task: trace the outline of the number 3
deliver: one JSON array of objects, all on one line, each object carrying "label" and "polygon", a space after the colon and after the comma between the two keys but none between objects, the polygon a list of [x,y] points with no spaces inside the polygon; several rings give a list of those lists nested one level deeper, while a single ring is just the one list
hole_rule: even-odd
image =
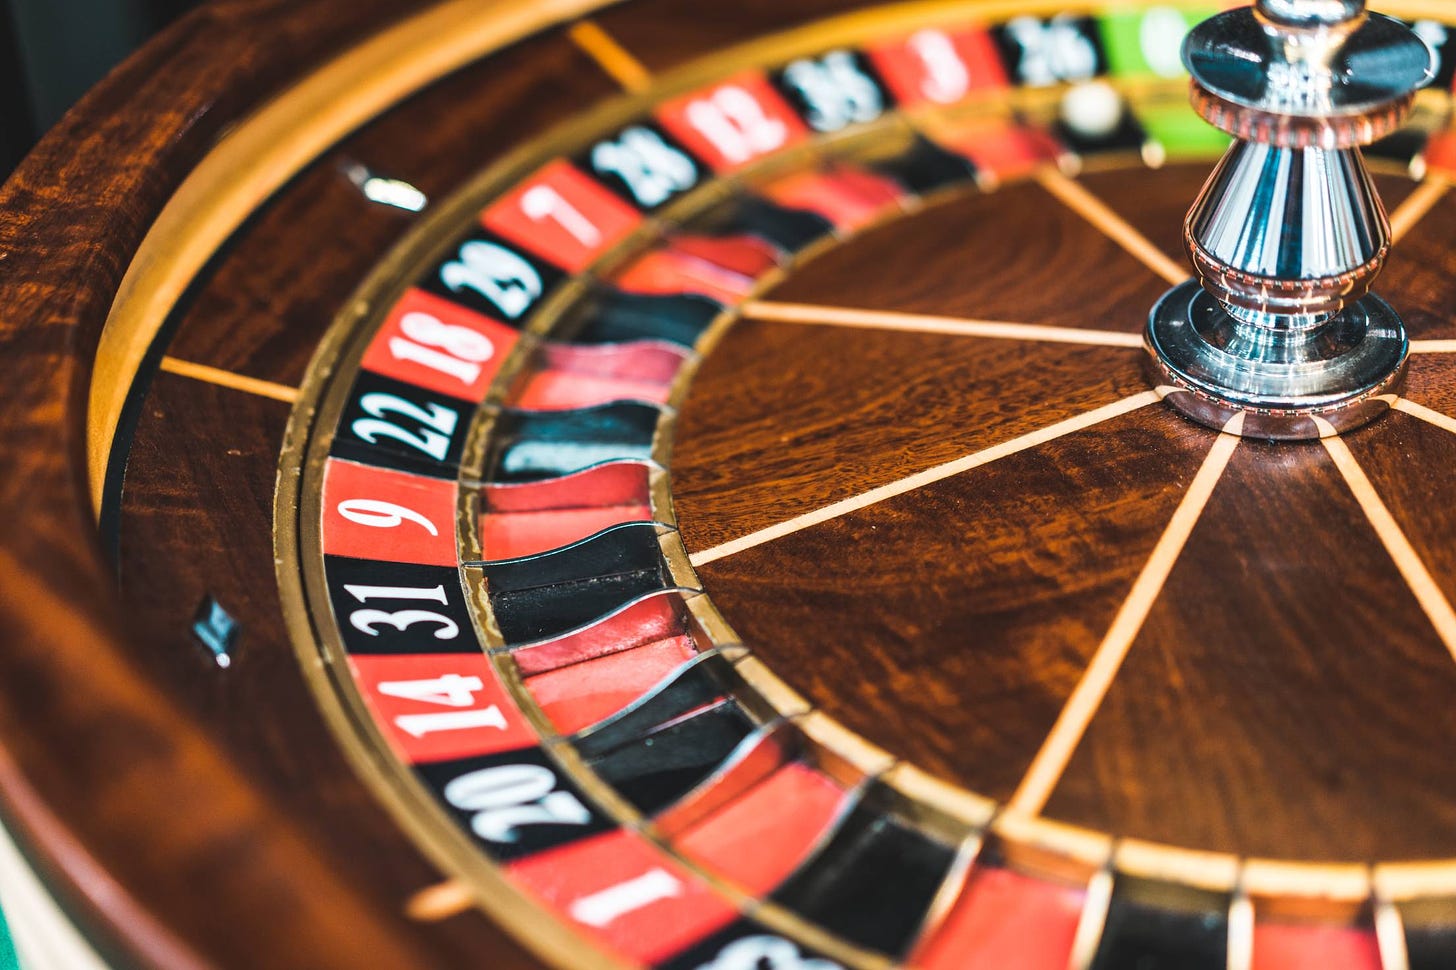
[{"label": "number 3", "polygon": [[445,640],[455,638],[459,632],[459,627],[453,620],[432,611],[422,610],[409,610],[390,612],[374,609],[354,611],[350,617],[350,624],[367,635],[376,636],[380,633],[374,626],[382,623],[400,632],[417,623],[432,622],[439,624],[433,635],[436,639]]},{"label": "number 3", "polygon": [[[432,622],[439,624],[433,635],[440,640],[452,639],[459,635],[459,625],[449,618],[433,611],[416,609],[391,612],[375,609],[355,610],[350,616],[350,624],[367,635],[378,636],[377,624],[387,625],[400,632],[417,623]],[[442,585],[422,589],[407,587],[389,587],[358,585],[345,585],[344,589],[359,601],[364,603],[375,597],[404,600],[427,600],[444,604],[449,603]]]}]

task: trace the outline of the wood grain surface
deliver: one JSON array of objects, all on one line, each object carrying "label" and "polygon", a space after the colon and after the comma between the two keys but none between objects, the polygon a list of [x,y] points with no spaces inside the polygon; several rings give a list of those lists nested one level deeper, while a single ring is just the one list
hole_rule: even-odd
[{"label": "wood grain surface", "polygon": [[[674,461],[674,501],[691,550],[706,548],[1147,389],[1138,351],[750,321],[741,323],[703,365],[683,414]],[[1134,332],[1165,285],[1151,272],[1034,184],[953,202],[878,229],[797,269],[768,299]],[[1025,243],[1008,247],[996,232],[976,232],[973,227],[1015,225]],[[1077,281],[1077,300],[1056,296],[1061,281]]]},{"label": "wood grain surface", "polygon": [[485,62],[446,78],[390,111],[338,145],[303,172],[231,239],[226,255],[195,294],[167,349],[172,356],[296,387],[332,317],[390,247],[419,217],[397,208],[369,202],[343,172],[346,165],[360,164],[385,177],[406,180],[434,201],[520,144],[618,90],[600,69],[559,33],[525,40]]},{"label": "wood grain surface", "polygon": [[[109,955],[124,964],[355,967],[458,965],[466,955],[502,969],[534,965],[527,953],[475,911],[423,928],[401,916],[402,895],[439,878],[386,817],[329,741],[280,629],[272,577],[270,502],[284,404],[162,373],[139,402],[119,518],[119,582],[97,539],[85,479],[84,412],[91,356],[123,271],[158,211],[220,133],[328,57],[426,4],[371,0],[213,0],[160,37],[89,94],[0,189],[1,500],[11,523],[0,534],[0,806],[57,893]],[[711,591],[780,674],[864,735],[958,781],[1003,796],[1016,782],[1206,449],[1210,435],[1152,407],[705,570]],[[1324,559],[1354,555],[1375,593],[1250,632],[1240,665],[1205,663],[1171,611],[1145,631],[1168,646],[1138,651],[1126,682],[1163,700],[1151,709],[1113,695],[1052,808],[1089,824],[1108,819],[1197,841],[1277,839],[1302,823],[1366,819],[1375,795],[1345,799],[1345,785],[1393,786],[1420,822],[1406,837],[1362,830],[1343,847],[1290,843],[1340,857],[1387,846],[1423,852],[1438,841],[1445,781],[1424,795],[1409,787],[1435,770],[1428,736],[1441,722],[1417,717],[1413,701],[1442,703],[1451,676],[1368,543],[1326,530]],[[675,470],[684,532],[695,549],[1145,389],[1134,351],[839,331],[825,327],[743,323],[707,362],[683,419]],[[296,385],[324,326],[412,217],[364,202],[339,167],[357,161],[439,197],[522,140],[617,90],[604,73],[559,36],[541,36],[441,82],[347,139],[288,185],[232,239],[171,324],[169,354],[269,381]],[[808,265],[773,298],[1135,332],[1165,282],[1032,184],[934,209]],[[820,0],[703,6],[682,0],[637,0],[603,12],[599,22],[654,71],[740,40],[864,5]],[[1208,770],[1226,779],[1285,767],[1256,753],[1289,730],[1311,756],[1288,772],[1298,796],[1332,805],[1271,814],[1259,803],[1189,809],[1198,771],[1168,772],[1161,790],[1142,781],[1172,737],[1226,722],[1230,748],[1211,753]],[[1445,520],[1428,496],[1441,479],[1404,475],[1411,461],[1438,470],[1451,443],[1402,415],[1390,437],[1350,442],[1446,583]],[[1451,199],[1418,227],[1381,286],[1425,337],[1449,335]],[[1180,218],[1201,177],[1195,169],[1099,175],[1088,184],[1166,249],[1168,212]],[[1224,518],[1280,554],[1276,530],[1355,522],[1325,463],[1310,461],[1293,490],[1331,503],[1279,517],[1276,498],[1232,505]],[[236,665],[223,673],[185,631],[203,595],[213,595],[244,624]],[[1304,624],[1331,625],[1368,638],[1322,678]],[[1207,532],[1179,583],[1199,589],[1200,565],[1248,569],[1226,531]],[[1451,408],[1456,388],[1438,362],[1419,361],[1411,382],[1430,406]],[[1228,700],[1243,673],[1291,709],[1243,711]],[[1361,717],[1428,751],[1404,760],[1391,744],[1362,750]],[[1301,692],[1310,686],[1356,693],[1343,721]],[[1235,469],[1255,497],[1271,493],[1251,448]],[[1189,688],[1170,698],[1166,673],[1187,667]],[[1174,823],[1158,805],[1166,796],[1193,816]],[[956,607],[925,621],[932,602]]]},{"label": "wood grain surface", "polygon": [[[156,212],[220,131],[322,60],[424,4],[218,2],[186,18],[80,103],[0,191],[0,290],[6,307],[0,339],[7,358],[4,417],[7,507],[24,527],[8,530],[0,544],[6,648],[0,658],[0,780],[6,812],[48,879],[106,951],[124,962],[334,966],[456,965],[465,953],[488,952],[501,967],[535,963],[476,912],[426,930],[404,924],[401,897],[436,880],[331,748],[277,624],[272,578],[269,505],[283,406],[164,375],[140,412],[139,447],[121,560],[139,567],[124,577],[125,611],[90,521],[82,462],[88,358],[126,263]],[[295,383],[327,321],[409,219],[365,201],[337,170],[343,160],[362,162],[437,195],[535,132],[615,90],[596,66],[558,37],[521,43],[488,69],[470,69],[424,93],[311,168],[245,229],[212,276],[191,307],[211,328],[180,327],[179,351],[199,361]],[[189,640],[185,629],[200,589],[216,593],[245,623],[238,677],[224,676]],[[212,421],[193,421],[212,404]]]},{"label": "wood grain surface", "polygon": [[6,815],[49,880],[105,949],[124,959],[181,966],[246,954],[263,964],[320,966],[410,962],[418,953],[375,923],[373,908],[343,881],[287,815],[199,729],[165,689],[135,664],[120,605],[91,521],[84,477],[84,408],[92,349],[130,254],[167,197],[220,130],[316,62],[410,10],[408,6],[375,2],[298,5],[278,0],[235,0],[210,6],[183,19],[89,94],[37,147],[0,191],[0,303],[4,308],[0,347],[7,364],[0,423],[6,458],[0,496],[14,524],[0,539],[0,623],[6,642],[0,660],[0,785]]},{"label": "wood grain surface", "polygon": [[[1234,853],[1342,861],[1451,855],[1453,786],[1443,761],[1456,693],[1456,665],[1323,447],[1246,442],[1238,448],[1045,808],[1048,817],[1127,836]],[[705,587],[751,648],[811,701],[887,750],[991,797],[1010,797],[1078,681],[1214,438],[1156,405],[700,567]],[[1137,351],[751,321],[737,325],[703,364],[681,415],[674,459],[675,503],[689,552],[709,548],[1145,388]],[[953,203],[867,234],[799,270],[767,300],[1136,331],[1164,283],[1034,184]],[[1456,435],[1398,413],[1347,440],[1448,595],[1456,588],[1445,502]],[[1133,167],[1090,174],[1085,186],[1169,255],[1181,260],[1180,222],[1208,167],[1187,164],[1156,171]],[[1416,258],[1398,252],[1381,290],[1429,334],[1449,324],[1451,274],[1439,207],[1411,233]],[[1450,357],[1415,360],[1411,395],[1438,409],[1456,406]],[[1411,182],[1381,178],[1392,209],[1409,193]]]},{"label": "wood grain surface", "polygon": [[[131,617],[130,627],[147,648],[134,658],[200,724],[210,740],[290,815],[315,849],[327,855],[331,872],[367,902],[372,929],[393,939],[413,939],[408,961],[417,965],[457,966],[485,952],[501,967],[535,966],[512,940],[475,908],[424,930],[405,916],[404,900],[442,877],[405,837],[342,756],[303,680],[283,622],[272,570],[273,467],[262,458],[278,452],[289,410],[287,404],[163,373],[152,386],[131,452],[120,544],[120,594]],[[191,621],[207,598],[219,603],[241,626],[229,666],[222,669],[191,632]],[[276,894],[280,906],[291,908],[312,889],[304,882],[291,882]]]},{"label": "wood grain surface", "polygon": [[[422,933],[404,920],[403,901],[439,876],[389,819],[343,758],[302,680],[282,620],[272,570],[272,494],[287,405],[163,373],[140,403],[119,515],[121,592],[149,648],[136,658],[187,707],[223,748],[297,815],[315,843],[328,846],[340,872],[373,898],[378,922],[400,936],[419,934],[438,965],[458,965],[485,951],[504,967],[531,963],[480,911],[468,911]],[[334,315],[415,217],[368,201],[343,172],[352,162],[409,182],[436,199],[512,147],[614,90],[608,78],[562,35],[555,33],[520,43],[499,57],[453,75],[384,115],[310,166],[239,232],[174,321],[168,355],[295,387]],[[201,654],[189,626],[199,603],[210,594],[243,626],[239,654],[225,673]]]},{"label": "wood grain surface", "polygon": [[[184,19],[118,70],[70,113],[0,190],[0,346],[7,362],[0,421],[7,473],[0,488],[17,526],[0,536],[0,611],[6,649],[0,652],[0,788],[5,813],[49,881],[107,952],[125,962],[333,966],[426,966],[482,946],[501,967],[530,961],[478,915],[457,918],[439,931],[402,927],[392,893],[428,873],[398,839],[372,864],[352,837],[319,820],[320,807],[347,814],[359,831],[388,838],[380,811],[327,747],[272,619],[271,558],[265,554],[266,505],[283,408],[165,374],[137,409],[136,463],[120,526],[125,606],[94,530],[84,480],[84,407],[92,352],[121,275],[158,210],[220,133],[319,63],[426,3],[217,0]],[[616,90],[598,68],[556,37],[517,44],[492,64],[446,80],[357,135],[301,175],[239,232],[193,294],[168,351],[188,360],[286,384],[297,382],[323,326],[410,218],[363,202],[337,169],[353,160],[414,183],[434,199],[530,134]],[[680,62],[742,37],[818,15],[807,6],[757,4],[721,14],[705,32],[697,5],[679,2],[614,12],[614,26],[646,42],[636,53]],[[237,611],[245,626],[237,668],[223,676],[181,630],[203,588]],[[282,720],[265,725],[257,710],[269,700]],[[311,735],[307,744],[285,737],[291,727]]]},{"label": "wood grain surface", "polygon": [[[1266,856],[1345,861],[1442,857],[1452,852],[1456,797],[1446,746],[1456,723],[1456,664],[1426,619],[1323,448],[1246,442],[1239,448],[1047,810],[1050,816],[1180,845]],[[1352,448],[1365,437],[1400,449],[1412,418],[1396,413],[1377,426],[1349,436]]]},{"label": "wood grain surface", "polygon": [[702,568],[701,575],[715,602],[762,659],[817,705],[871,741],[949,780],[999,799],[1009,798],[1076,683],[1206,450],[1205,437],[1167,414],[1152,410],[1136,413]]}]

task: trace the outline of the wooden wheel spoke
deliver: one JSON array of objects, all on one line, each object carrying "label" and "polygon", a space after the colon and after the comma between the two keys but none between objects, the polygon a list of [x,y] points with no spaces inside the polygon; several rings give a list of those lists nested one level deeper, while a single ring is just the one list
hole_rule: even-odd
[{"label": "wooden wheel spoke", "polygon": [[274,382],[254,378],[218,368],[183,360],[165,355],[160,362],[160,369],[168,373],[221,386],[291,404],[297,400],[299,392],[296,388]]},{"label": "wooden wheel spoke", "polygon": [[439,922],[466,911],[476,905],[475,895],[467,884],[457,879],[449,879],[420,890],[406,901],[404,909],[406,917],[419,922]]},{"label": "wooden wheel spoke", "polygon": [[1456,433],[1456,419],[1443,413],[1416,403],[1405,398],[1400,398],[1393,404],[1394,408],[1449,432]]},{"label": "wooden wheel spoke", "polygon": [[1243,415],[1234,417],[1215,441],[1084,672],[1007,806],[1008,811],[1028,816],[1040,814],[1113,681],[1235,451]]},{"label": "wooden wheel spoke", "polygon": [[[1456,613],[1387,507],[1346,443],[1330,429],[1332,436],[1321,439],[1323,444],[1403,578],[1450,653],[1456,659]],[[1424,417],[1425,408],[1400,408],[1418,417]],[[1456,432],[1456,423],[1447,418],[1448,423],[1437,425]]]},{"label": "wooden wheel spoke", "polygon": [[1415,354],[1431,354],[1456,353],[1456,339],[1430,339],[1426,340],[1410,340],[1410,353]]},{"label": "wooden wheel spoke", "polygon": [[1036,177],[1042,187],[1162,278],[1174,286],[1186,281],[1190,275],[1187,269],[1169,257],[1140,232],[1084,187],[1051,165],[1038,170]]},{"label": "wooden wheel spoke", "polygon": [[987,338],[1137,348],[1142,347],[1142,337],[1138,334],[1103,330],[971,319],[925,314],[767,301],[754,301],[745,305],[741,314],[743,318],[761,322],[820,325]]},{"label": "wooden wheel spoke", "polygon": [[690,556],[691,565],[698,567],[861,510],[887,500],[1053,440],[1085,429],[1159,401],[1160,397],[1154,391],[1145,391],[1032,432],[911,475],[696,553]]},{"label": "wooden wheel spoke", "polygon": [[600,67],[628,93],[638,93],[646,90],[651,84],[651,74],[642,63],[594,20],[582,20],[572,25],[567,34],[571,41]]}]

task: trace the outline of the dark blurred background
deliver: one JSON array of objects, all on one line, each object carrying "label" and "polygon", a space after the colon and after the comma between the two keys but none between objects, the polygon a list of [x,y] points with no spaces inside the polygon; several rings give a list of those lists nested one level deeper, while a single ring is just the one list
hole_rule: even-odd
[{"label": "dark blurred background", "polygon": [[0,0],[0,180],[8,174],[40,135],[55,123],[67,108],[147,37],[196,4],[196,0]]}]

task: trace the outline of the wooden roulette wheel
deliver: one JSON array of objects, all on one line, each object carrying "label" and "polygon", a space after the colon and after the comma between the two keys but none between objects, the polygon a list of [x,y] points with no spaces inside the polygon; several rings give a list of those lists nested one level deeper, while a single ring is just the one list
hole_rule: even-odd
[{"label": "wooden roulette wheel", "polygon": [[1406,384],[1379,386],[1385,413],[1342,434],[1288,442],[1201,426],[1149,374],[1142,333],[1163,291],[1188,279],[1183,216],[1230,140],[1190,109],[1179,44],[1217,5],[1101,0],[862,3],[845,0],[438,2],[215,0],[173,27],[91,92],[0,190],[0,436],[7,526],[0,541],[0,810],[38,875],[106,960],[147,965],[768,968],[1430,968],[1456,966],[1456,515],[1449,500],[1456,450],[1456,132],[1451,131],[1456,9],[1435,0],[1391,2],[1431,50],[1433,79],[1365,152],[1394,239],[1378,286],[1410,333]]}]

